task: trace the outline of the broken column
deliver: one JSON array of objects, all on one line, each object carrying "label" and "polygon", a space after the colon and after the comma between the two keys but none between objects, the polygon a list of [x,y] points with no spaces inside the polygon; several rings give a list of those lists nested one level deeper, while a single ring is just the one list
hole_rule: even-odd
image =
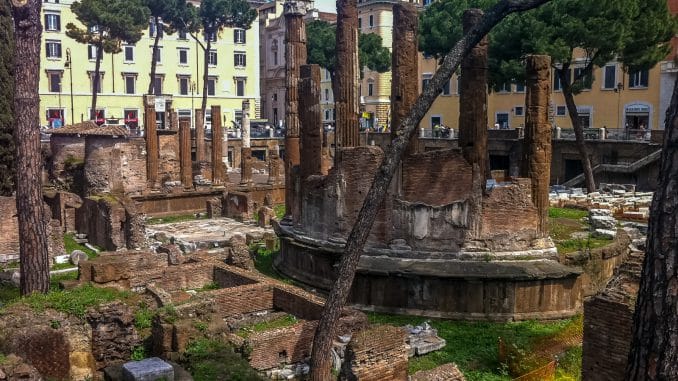
[{"label": "broken column", "polygon": [[294,176],[295,167],[299,165],[300,160],[299,141],[298,94],[299,67],[306,63],[307,56],[306,45],[305,24],[303,17],[306,12],[306,1],[288,0],[284,4],[284,10],[286,26],[285,46],[286,70],[286,106],[285,121],[286,125],[285,144],[285,180],[286,190],[285,195],[286,215],[292,215],[296,207],[294,200],[296,178]]},{"label": "broken column", "polygon": [[191,146],[191,142],[190,119],[181,118],[179,122],[180,158],[180,167],[181,181],[184,188],[191,188],[193,184],[192,175]]},{"label": "broken column", "polygon": [[[392,109],[391,120],[391,136],[395,139],[398,126],[407,115],[418,96],[418,47],[417,43],[418,13],[415,5],[411,3],[398,3],[393,5],[393,24],[399,26],[393,30],[392,57],[392,77],[391,100]],[[410,143],[407,151],[412,154],[418,139],[415,135]]]},{"label": "broken column", "polygon": [[320,67],[317,65],[301,65],[300,101],[301,152],[300,175],[302,181],[310,175],[318,175],[322,174],[321,170],[322,158],[322,117],[320,105],[320,97],[321,93],[320,86],[321,77],[320,72]]},{"label": "broken column", "polygon": [[249,118],[250,104],[249,100],[244,100],[242,103],[242,133],[241,164],[241,185],[252,185],[252,157],[250,135],[250,122]]},{"label": "broken column", "polygon": [[224,172],[222,155],[223,157],[223,131],[221,125],[221,113],[220,106],[216,105],[211,106],[212,124],[212,153],[211,157],[212,165],[212,185],[223,185],[223,174]]},{"label": "broken column", "polygon": [[[479,237],[481,229],[482,198],[489,172],[488,167],[489,163],[487,149],[487,90],[488,40],[485,36],[462,61],[461,65],[462,75],[459,83],[460,87],[459,145],[466,160],[472,167],[472,187],[469,202],[470,211],[468,219],[469,231],[472,237]],[[467,9],[463,15],[463,32],[467,33],[480,22],[484,13],[478,9]]]},{"label": "broken column", "polygon": [[359,108],[359,83],[358,40],[358,13],[356,0],[337,0],[336,55],[337,59],[334,92],[336,116],[336,146],[342,148],[359,146],[358,112]]},{"label": "broken column", "polygon": [[195,109],[195,129],[196,151],[196,162],[201,163],[205,161],[205,138],[204,121],[204,117],[202,109]]},{"label": "broken column", "polygon": [[147,178],[148,186],[153,189],[157,189],[159,186],[158,181],[159,155],[158,140],[156,126],[156,118],[154,104],[151,99],[149,103],[150,96],[146,100],[144,118],[145,116],[144,124],[145,130],[146,148],[147,156],[146,160],[147,168]]},{"label": "broken column", "polygon": [[169,129],[174,130],[178,130],[179,126],[178,125],[178,114],[174,109],[170,109],[171,124]]},{"label": "broken column", "polygon": [[549,56],[543,55],[533,55],[526,58],[526,101],[525,132],[523,142],[521,176],[531,178],[531,195],[533,203],[538,211],[538,234],[542,237],[548,236],[548,225],[549,189],[551,158],[551,126],[549,122],[548,112],[550,91],[550,70],[551,60]]},{"label": "broken column", "polygon": [[280,185],[284,176],[281,170],[281,163],[279,151],[279,146],[276,145],[274,149],[269,150],[269,175],[267,183],[271,185]]}]

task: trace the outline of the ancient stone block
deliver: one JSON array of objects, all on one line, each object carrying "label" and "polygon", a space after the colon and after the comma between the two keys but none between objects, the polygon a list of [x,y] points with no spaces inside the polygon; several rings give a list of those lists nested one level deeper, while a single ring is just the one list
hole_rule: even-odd
[{"label": "ancient stone block", "polygon": [[86,319],[92,328],[92,353],[96,362],[96,366],[99,370],[111,365],[121,363],[129,359],[133,348],[141,343],[134,326],[134,316],[132,308],[120,302],[114,302],[95,309],[90,309],[87,314]]},{"label": "ancient stone block", "polygon": [[225,261],[228,264],[245,269],[250,270],[254,268],[254,263],[248,248],[245,235],[240,234],[235,234],[229,241],[229,246],[228,255]]},{"label": "ancient stone block", "polygon": [[171,365],[159,358],[154,357],[138,361],[136,361],[125,363],[122,368],[123,381],[157,381],[159,380],[174,381],[174,371]]}]

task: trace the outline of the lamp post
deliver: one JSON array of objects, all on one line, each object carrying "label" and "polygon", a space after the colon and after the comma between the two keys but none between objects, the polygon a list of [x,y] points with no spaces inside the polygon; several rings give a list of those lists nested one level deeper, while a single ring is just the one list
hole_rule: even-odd
[{"label": "lamp post", "polygon": [[69,48],[67,48],[66,51],[66,58],[65,67],[69,68],[70,86],[70,95],[71,111],[71,115],[72,125],[75,124],[74,121],[74,112],[73,91],[73,86],[72,67],[71,52]]},{"label": "lamp post", "polygon": [[618,113],[617,117],[618,121],[617,121],[618,126],[620,129],[624,128],[624,135],[627,140],[628,138],[628,133],[627,129],[623,126],[622,127],[621,97],[621,92],[623,91],[624,87],[623,83],[619,82],[614,90],[614,92],[618,94]]}]

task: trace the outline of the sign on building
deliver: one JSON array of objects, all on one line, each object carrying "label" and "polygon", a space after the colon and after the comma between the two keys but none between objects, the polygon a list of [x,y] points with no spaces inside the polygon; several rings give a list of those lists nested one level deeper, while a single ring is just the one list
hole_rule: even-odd
[{"label": "sign on building", "polygon": [[154,104],[155,112],[165,112],[165,98],[156,96],[154,100]]}]

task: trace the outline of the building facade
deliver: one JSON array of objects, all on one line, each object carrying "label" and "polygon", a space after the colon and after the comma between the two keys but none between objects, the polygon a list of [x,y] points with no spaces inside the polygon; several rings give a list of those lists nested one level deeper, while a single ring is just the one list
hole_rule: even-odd
[{"label": "building facade", "polygon": [[[96,51],[92,46],[81,44],[65,35],[66,25],[71,22],[80,25],[70,8],[74,0],[45,0],[42,8],[44,28],[39,90],[41,115],[40,124],[55,126],[75,123],[89,119],[91,103]],[[211,105],[221,105],[223,126],[229,127],[241,117],[242,100],[249,99],[255,114],[250,116],[258,119],[260,110],[259,69],[259,23],[256,19],[249,29],[226,28],[213,41],[209,56],[209,74],[207,86],[207,113]],[[154,37],[158,29],[150,23],[148,28],[137,44],[123,44],[121,54],[104,54],[101,62],[99,91],[97,105],[97,118],[106,119],[115,118],[126,124],[143,126],[143,97],[149,86]],[[204,53],[197,42],[189,34],[177,32],[171,35],[161,35],[154,85],[181,117],[192,117],[195,109],[200,108],[203,92]],[[166,120],[164,113],[158,113],[159,127],[163,127]],[[209,126],[212,115],[206,117]],[[205,38],[201,33],[198,38]]]}]

